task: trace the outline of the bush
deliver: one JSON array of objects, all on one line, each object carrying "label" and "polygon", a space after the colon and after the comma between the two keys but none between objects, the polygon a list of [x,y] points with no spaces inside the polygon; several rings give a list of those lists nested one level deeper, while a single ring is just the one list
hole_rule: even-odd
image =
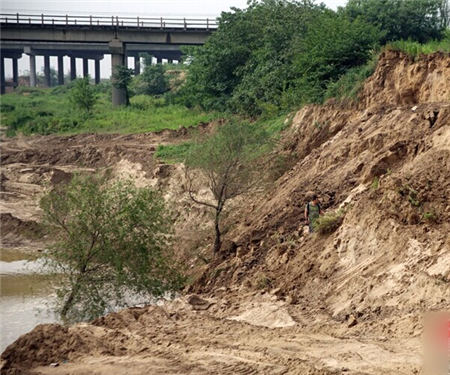
[{"label": "bush", "polygon": [[333,233],[342,224],[343,220],[344,214],[343,210],[337,210],[339,211],[327,213],[321,216],[315,221],[314,226],[314,231],[322,235]]},{"label": "bush", "polygon": [[85,112],[86,114],[90,114],[97,100],[97,97],[95,93],[95,89],[90,85],[89,81],[89,77],[85,77],[81,79],[78,79],[74,82],[73,87],[70,92],[70,99],[73,104],[81,110]]},{"label": "bush", "polygon": [[115,307],[126,306],[127,296],[134,295],[148,300],[152,298],[177,289],[181,286],[182,278],[171,257],[168,245],[168,236],[171,232],[171,222],[165,209],[164,201],[158,193],[147,188],[137,188],[130,182],[109,183],[104,178],[76,176],[70,183],[52,191],[42,198],[41,205],[44,215],[44,219],[55,242],[45,253],[46,265],[56,274],[58,305],[56,309],[64,320],[76,321],[94,318]]},{"label": "bush", "polygon": [[375,54],[366,64],[349,69],[347,72],[340,76],[338,80],[329,84],[328,85],[323,99],[335,98],[342,101],[346,100],[353,101],[357,101],[359,92],[363,88],[365,80],[372,75],[375,70],[378,58]]}]

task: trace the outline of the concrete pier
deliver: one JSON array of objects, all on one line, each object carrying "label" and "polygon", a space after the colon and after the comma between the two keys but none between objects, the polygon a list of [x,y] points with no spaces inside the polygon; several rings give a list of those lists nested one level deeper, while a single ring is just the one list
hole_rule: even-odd
[{"label": "concrete pier", "polygon": [[70,77],[71,81],[75,80],[77,78],[76,73],[76,58],[72,56],[70,56]]},{"label": "concrete pier", "polygon": [[51,83],[50,68],[50,56],[48,55],[44,55],[44,80],[46,87],[51,87]]},{"label": "concrete pier", "polygon": [[5,65],[4,67],[5,62],[5,58],[2,56],[0,59],[0,93],[3,94],[5,93],[6,89],[5,69]]},{"label": "concrete pier", "polygon": [[141,70],[140,63],[140,57],[139,55],[135,55],[134,58],[134,73],[135,75],[139,75]]},{"label": "concrete pier", "polygon": [[85,78],[89,76],[88,63],[88,58],[83,58],[83,77],[85,77]]},{"label": "concrete pier", "polygon": [[13,79],[13,83],[14,87],[17,87],[19,83],[18,78],[18,58],[14,57],[12,59],[12,67]]},{"label": "concrete pier", "polygon": [[64,85],[64,68],[63,57],[62,55],[58,55],[58,68],[57,66],[58,72],[58,85]]},{"label": "concrete pier", "polygon": [[36,87],[37,82],[36,71],[36,58],[34,54],[30,53],[29,55],[30,67],[30,86],[32,87]]},{"label": "concrete pier", "polygon": [[95,84],[99,84],[100,82],[101,77],[100,72],[100,59],[95,59]]},{"label": "concrete pier", "polygon": [[111,60],[112,82],[112,102],[113,106],[127,105],[126,89],[121,87],[117,87],[117,80],[116,75],[118,71],[119,67],[125,67],[125,49],[124,45],[120,39],[114,39],[109,42],[109,50],[111,54]]}]

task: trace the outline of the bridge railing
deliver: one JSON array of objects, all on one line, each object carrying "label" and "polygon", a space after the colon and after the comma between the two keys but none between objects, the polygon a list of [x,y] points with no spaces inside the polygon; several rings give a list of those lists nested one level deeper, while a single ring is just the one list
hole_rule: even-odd
[{"label": "bridge railing", "polygon": [[76,25],[89,26],[94,26],[146,28],[157,28],[164,29],[168,28],[193,29],[217,29],[217,22],[215,18],[176,18],[154,17],[138,17],[100,16],[83,16],[63,15],[33,14],[6,13],[0,15],[0,23],[9,24],[56,25],[63,25],[72,26]]}]

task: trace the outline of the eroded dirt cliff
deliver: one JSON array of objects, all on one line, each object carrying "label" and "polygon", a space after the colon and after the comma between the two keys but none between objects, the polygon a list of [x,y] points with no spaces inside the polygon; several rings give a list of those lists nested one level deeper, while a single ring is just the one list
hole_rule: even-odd
[{"label": "eroded dirt cliff", "polygon": [[[366,83],[357,104],[345,105],[331,102],[323,106],[306,106],[295,114],[292,124],[283,135],[283,147],[278,152],[286,156],[291,166],[266,192],[246,198],[226,220],[228,242],[221,253],[208,264],[200,267],[201,275],[185,296],[161,306],[130,309],[101,318],[91,323],[72,326],[43,325],[16,341],[2,355],[3,373],[28,372],[51,374],[167,373],[216,374],[413,374],[421,371],[423,316],[427,311],[450,310],[450,80],[450,56],[439,53],[420,57],[415,61],[398,52],[384,52],[374,74]],[[182,166],[157,166],[149,153],[150,144],[168,141],[143,135],[108,139],[105,148],[95,146],[90,153],[101,156],[96,163],[86,162],[85,150],[94,136],[77,136],[84,149],[78,168],[114,167],[115,173],[131,176],[144,184],[153,184],[164,188],[168,199],[178,199],[188,206],[183,190]],[[306,234],[302,220],[304,205],[313,192],[319,192],[325,211],[344,209],[342,225],[334,233],[324,236]],[[178,234],[183,237],[179,249],[195,268],[200,264],[192,259],[208,241],[193,230],[208,219],[208,212],[191,207],[186,226]],[[29,160],[21,160],[31,140],[16,141],[16,153],[4,159],[7,199],[19,180],[33,191],[33,184],[24,177],[34,154],[30,152]],[[76,138],[62,141],[73,155],[77,147]],[[52,137],[36,141],[50,145],[42,154],[51,154]],[[48,180],[63,173],[55,173],[55,163],[50,162]],[[13,162],[21,164],[15,180],[10,168]],[[22,218],[32,220],[33,214],[25,210]],[[51,362],[58,362],[60,367],[47,367]]]}]

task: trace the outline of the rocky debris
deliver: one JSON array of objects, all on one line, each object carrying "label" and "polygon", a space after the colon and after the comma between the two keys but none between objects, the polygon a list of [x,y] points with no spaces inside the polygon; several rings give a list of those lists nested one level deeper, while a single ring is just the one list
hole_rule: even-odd
[{"label": "rocky debris", "polygon": [[187,297],[187,302],[191,305],[194,310],[207,310],[212,304],[212,303],[194,294]]}]

